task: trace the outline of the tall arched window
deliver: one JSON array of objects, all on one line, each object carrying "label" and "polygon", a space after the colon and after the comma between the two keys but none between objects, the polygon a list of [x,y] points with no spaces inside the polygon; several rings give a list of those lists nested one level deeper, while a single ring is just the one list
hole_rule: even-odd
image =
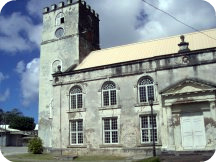
[{"label": "tall arched window", "polygon": [[148,102],[151,97],[154,101],[155,100],[154,87],[154,83],[152,79],[147,77],[144,77],[140,79],[138,83],[138,87],[139,101],[142,102]]},{"label": "tall arched window", "polygon": [[70,94],[70,105],[71,109],[75,109],[82,108],[83,106],[83,95],[82,90],[79,86],[75,86],[71,89]]},{"label": "tall arched window", "polygon": [[64,15],[61,11],[56,17],[56,26],[57,26],[64,23]]},{"label": "tall arched window", "polygon": [[117,104],[116,93],[116,87],[115,83],[114,83],[110,81],[107,82],[106,81],[102,87],[102,92],[103,106],[108,106],[115,105]]}]

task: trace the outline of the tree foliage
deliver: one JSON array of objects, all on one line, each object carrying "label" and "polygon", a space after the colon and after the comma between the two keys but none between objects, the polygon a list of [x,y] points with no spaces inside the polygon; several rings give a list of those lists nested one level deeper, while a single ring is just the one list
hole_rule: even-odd
[{"label": "tree foliage", "polygon": [[29,131],[34,130],[35,126],[34,119],[30,117],[20,116],[16,116],[14,117],[10,120],[9,127],[11,128],[20,130],[25,131]]},{"label": "tree foliage", "polygon": [[32,152],[34,154],[42,154],[43,152],[43,145],[42,140],[38,137],[34,137],[36,138],[31,139],[28,144],[28,152]]},{"label": "tree foliage", "polygon": [[23,116],[23,113],[16,108],[15,108],[10,111],[4,112],[3,109],[0,109],[0,124],[5,124],[9,125],[10,128],[16,129],[24,131],[29,131],[34,130],[35,126],[34,119],[30,117]]}]

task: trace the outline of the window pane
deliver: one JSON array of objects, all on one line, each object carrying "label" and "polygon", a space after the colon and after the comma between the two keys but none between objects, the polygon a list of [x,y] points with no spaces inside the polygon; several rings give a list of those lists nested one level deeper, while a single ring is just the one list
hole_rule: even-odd
[{"label": "window pane", "polygon": [[111,95],[111,105],[116,105],[116,90],[112,90],[110,91],[111,93],[110,97]]},{"label": "window pane", "polygon": [[117,130],[117,119],[112,119],[112,130]]},{"label": "window pane", "polygon": [[118,132],[117,131],[113,131],[112,134],[112,143],[118,143]]},{"label": "window pane", "polygon": [[71,140],[72,144],[76,144],[76,133],[71,133]]},{"label": "window pane", "polygon": [[147,87],[148,91],[148,99],[151,98],[153,98],[154,101],[154,88],[152,84],[151,86],[149,86]]},{"label": "window pane", "polygon": [[82,108],[82,94],[78,94],[77,97],[77,108]]},{"label": "window pane", "polygon": [[73,94],[82,93],[82,89],[78,87],[74,87],[73,89],[72,87],[71,94]]},{"label": "window pane", "polygon": [[141,127],[144,128],[148,128],[148,117],[147,116],[143,116],[141,119]]},{"label": "window pane", "polygon": [[116,88],[115,84],[111,82],[106,82],[103,86],[102,90],[103,88],[103,90],[114,89]]},{"label": "window pane", "polygon": [[153,84],[153,80],[146,78],[142,79],[139,83],[139,85],[144,85]]},{"label": "window pane", "polygon": [[103,94],[103,96],[104,106],[108,106],[109,104],[109,92],[108,91],[104,91]]},{"label": "window pane", "polygon": [[148,130],[142,130],[142,141],[144,142],[148,142],[149,141],[148,134]]},{"label": "window pane", "polygon": [[140,103],[141,102],[147,102],[146,97],[146,87],[139,87]]},{"label": "window pane", "polygon": [[[157,127],[156,120],[156,116],[154,114],[153,119],[153,124],[154,128]],[[152,118],[153,117],[149,116],[150,124],[150,128],[152,128]]]},{"label": "window pane", "polygon": [[78,142],[79,144],[83,143],[83,133],[78,133]]},{"label": "window pane", "polygon": [[105,119],[104,122],[104,130],[110,130],[110,120],[109,119]]},{"label": "window pane", "polygon": [[110,132],[105,132],[105,143],[110,143]]},{"label": "window pane", "polygon": [[76,122],[74,121],[72,122],[71,123],[71,131],[76,131]]},{"label": "window pane", "polygon": [[83,122],[81,121],[79,121],[77,122],[78,126],[78,131],[83,131]]},{"label": "window pane", "polygon": [[76,95],[72,95],[71,98],[71,108],[74,109],[76,108]]}]

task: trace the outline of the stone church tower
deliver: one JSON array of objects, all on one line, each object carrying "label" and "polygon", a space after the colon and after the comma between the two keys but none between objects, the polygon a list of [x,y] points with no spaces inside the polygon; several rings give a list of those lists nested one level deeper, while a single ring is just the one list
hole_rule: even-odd
[{"label": "stone church tower", "polygon": [[53,79],[52,74],[59,72],[64,72],[71,69],[75,68],[91,51],[99,49],[99,17],[91,7],[87,5],[84,1],[78,0],[67,0],[67,3],[61,2],[57,5],[55,4],[50,7],[44,8],[43,19],[43,27],[41,49],[40,61],[40,65],[39,106],[39,135],[42,139],[45,147],[52,147],[52,134],[55,132],[52,132],[52,125],[55,125],[52,120],[53,115],[55,115],[53,112],[53,93]]}]

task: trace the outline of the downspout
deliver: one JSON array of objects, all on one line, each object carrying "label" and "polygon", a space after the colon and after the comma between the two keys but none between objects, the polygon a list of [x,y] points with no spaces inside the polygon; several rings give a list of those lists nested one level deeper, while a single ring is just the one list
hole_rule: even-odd
[{"label": "downspout", "polygon": [[62,155],[62,122],[61,124],[62,118],[61,120],[62,116],[61,114],[62,114],[61,98],[61,92],[62,84],[61,82],[60,89],[60,147],[61,157]]}]

